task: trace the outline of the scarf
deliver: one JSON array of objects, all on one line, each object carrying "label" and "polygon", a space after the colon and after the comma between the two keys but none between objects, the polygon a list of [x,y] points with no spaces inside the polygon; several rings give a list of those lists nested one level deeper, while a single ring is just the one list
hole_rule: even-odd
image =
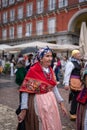
[{"label": "scarf", "polygon": [[86,104],[87,102],[87,88],[84,88],[79,94],[77,98],[77,101],[82,104]]},{"label": "scarf", "polygon": [[80,64],[80,61],[78,59],[71,57],[70,61],[72,62],[75,61],[79,64]]},{"label": "scarf", "polygon": [[50,72],[49,73],[49,74],[44,73],[44,72],[39,62],[38,62],[32,66],[31,67],[26,76],[24,80],[22,86],[21,84],[20,92],[36,93],[46,93],[52,90],[53,88],[56,84],[56,79],[54,75],[54,73],[51,67],[49,67]]}]

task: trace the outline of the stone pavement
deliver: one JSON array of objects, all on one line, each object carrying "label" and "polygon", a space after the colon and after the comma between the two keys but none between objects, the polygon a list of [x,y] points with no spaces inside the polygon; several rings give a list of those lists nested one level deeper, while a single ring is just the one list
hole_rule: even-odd
[{"label": "stone pavement", "polygon": [[10,107],[0,104],[0,130],[16,130],[16,127],[17,121],[15,113],[15,109],[10,108]]},{"label": "stone pavement", "polygon": [[[14,77],[7,76],[3,75],[5,76],[0,76],[0,130],[16,130],[17,122],[17,118],[15,112],[16,107],[17,109],[18,103],[18,86],[15,84]],[[75,123],[76,122],[70,121],[69,117],[64,116],[61,111],[60,108],[59,106],[59,109],[60,113],[63,129],[64,130],[75,130]],[[69,112],[69,105],[67,101],[68,99],[68,91],[66,91],[62,88],[64,87],[60,87],[59,90],[61,94],[64,99],[64,102],[67,109]]]}]

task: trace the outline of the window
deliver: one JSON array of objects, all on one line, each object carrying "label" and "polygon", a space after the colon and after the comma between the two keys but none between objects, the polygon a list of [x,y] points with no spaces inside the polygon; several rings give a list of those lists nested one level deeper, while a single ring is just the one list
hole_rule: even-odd
[{"label": "window", "polygon": [[4,12],[3,15],[3,23],[7,23],[7,12]]},{"label": "window", "polygon": [[33,5],[34,4],[30,3],[27,5],[27,16],[31,16],[32,15]]},{"label": "window", "polygon": [[26,34],[25,35],[26,37],[31,36],[32,32],[32,23],[30,23],[26,25]]},{"label": "window", "polygon": [[9,0],[9,5],[14,4],[15,0]]},{"label": "window", "polygon": [[19,7],[18,10],[18,19],[22,19],[23,17],[23,7]]},{"label": "window", "polygon": [[15,17],[15,10],[13,9],[11,10],[10,11],[10,21],[14,21]]},{"label": "window", "polygon": [[13,39],[14,37],[14,27],[10,27],[9,31],[9,35],[10,39]]},{"label": "window", "polygon": [[57,0],[49,0],[49,10],[51,10],[55,9],[56,1]]},{"label": "window", "polygon": [[48,30],[49,34],[54,33],[55,33],[55,21],[56,23],[55,18],[52,18],[48,20]]},{"label": "window", "polygon": [[17,34],[18,38],[22,38],[22,26],[18,26],[17,30]]},{"label": "window", "polygon": [[66,7],[68,4],[68,0],[59,0],[59,8]]},{"label": "window", "polygon": [[37,35],[42,35],[43,33],[43,21],[40,21],[38,22],[37,23],[36,29]]},{"label": "window", "polygon": [[2,39],[5,40],[7,39],[7,31],[8,30],[4,29],[2,31]]},{"label": "window", "polygon": [[87,1],[87,0],[79,0],[79,2],[82,2]]},{"label": "window", "polygon": [[6,7],[8,4],[8,0],[2,0],[2,7]]},{"label": "window", "polygon": [[38,0],[37,3],[37,13],[39,14],[43,12],[44,2],[43,0]]}]

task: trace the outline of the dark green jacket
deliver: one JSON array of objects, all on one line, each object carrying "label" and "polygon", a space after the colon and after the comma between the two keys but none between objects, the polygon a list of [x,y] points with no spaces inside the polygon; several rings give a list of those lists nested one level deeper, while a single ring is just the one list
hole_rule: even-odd
[{"label": "dark green jacket", "polygon": [[26,69],[23,67],[19,67],[21,68],[17,68],[16,76],[15,83],[16,81],[16,85],[17,83],[20,87],[22,83],[26,74]]}]

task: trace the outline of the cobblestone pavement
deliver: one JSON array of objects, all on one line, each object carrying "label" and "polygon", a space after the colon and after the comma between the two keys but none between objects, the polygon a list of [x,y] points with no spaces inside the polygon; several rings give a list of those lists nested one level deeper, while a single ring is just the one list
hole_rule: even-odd
[{"label": "cobblestone pavement", "polygon": [[[18,103],[18,87],[15,83],[14,81],[14,77],[6,76],[0,76],[0,130],[16,130],[17,122],[17,118],[15,112],[16,107],[17,109]],[[59,108],[60,113],[63,129],[64,130],[75,130],[75,125],[76,123],[74,121],[70,121],[69,117],[64,116],[61,111],[60,108],[59,106]],[[67,101],[68,99],[68,91],[66,91],[61,87],[59,87],[59,90],[61,94],[64,99],[64,102],[67,109],[69,112],[69,105]]]}]

